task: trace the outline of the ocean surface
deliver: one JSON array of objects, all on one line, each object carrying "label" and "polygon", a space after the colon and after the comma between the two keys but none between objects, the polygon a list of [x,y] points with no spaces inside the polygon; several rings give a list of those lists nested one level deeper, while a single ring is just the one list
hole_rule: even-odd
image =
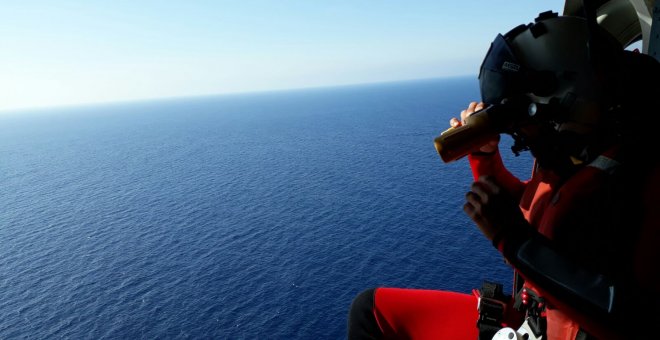
[{"label": "ocean surface", "polygon": [[[512,272],[462,211],[463,200],[472,179],[466,160],[444,165],[434,150],[433,140],[469,101],[479,99],[477,79],[471,77],[382,84],[71,107],[0,115],[0,339],[344,339],[346,318],[352,298],[365,288],[380,286],[438,289],[468,292],[488,279],[510,284]],[[517,175],[527,178],[532,163],[528,155],[515,158],[506,149],[511,140],[503,139],[505,162]]]}]

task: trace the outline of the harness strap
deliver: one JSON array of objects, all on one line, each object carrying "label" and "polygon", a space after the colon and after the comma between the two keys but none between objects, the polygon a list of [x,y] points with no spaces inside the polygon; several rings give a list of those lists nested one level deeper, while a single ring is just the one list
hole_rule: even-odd
[{"label": "harness strap", "polygon": [[479,340],[488,340],[492,339],[496,332],[502,328],[502,321],[506,307],[507,296],[503,294],[503,285],[498,283],[484,281],[480,290],[478,304],[479,317],[477,321],[477,326],[479,330]]},{"label": "harness strap", "polygon": [[600,155],[587,166],[598,169],[607,173],[611,175],[616,172],[621,163],[614,159],[603,155]]}]

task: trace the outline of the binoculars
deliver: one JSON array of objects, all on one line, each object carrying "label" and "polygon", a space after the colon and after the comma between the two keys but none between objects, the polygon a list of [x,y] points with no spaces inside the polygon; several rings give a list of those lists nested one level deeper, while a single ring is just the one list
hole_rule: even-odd
[{"label": "binoculars", "polygon": [[478,151],[478,149],[489,141],[497,138],[500,133],[510,133],[515,125],[527,121],[542,118],[548,114],[552,108],[548,105],[526,102],[503,102],[505,103],[491,105],[486,108],[476,112],[465,118],[465,123],[459,126],[450,128],[442,133],[434,141],[435,147],[442,160],[446,163],[454,161],[463,157],[472,152]]}]

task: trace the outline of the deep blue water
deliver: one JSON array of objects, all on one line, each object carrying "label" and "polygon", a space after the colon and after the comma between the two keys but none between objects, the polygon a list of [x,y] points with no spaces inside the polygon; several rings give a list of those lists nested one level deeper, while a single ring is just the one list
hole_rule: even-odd
[{"label": "deep blue water", "polygon": [[[444,289],[468,292],[486,279],[509,282],[512,274],[501,258],[464,215],[461,208],[471,177],[466,160],[444,165],[435,152],[432,139],[447,126],[447,121],[478,96],[476,78],[453,79],[172,100],[54,109],[0,116],[0,338],[87,338],[344,339],[347,313],[352,297],[365,288],[382,285],[417,288]],[[529,157],[504,159],[522,177],[529,171]]]}]

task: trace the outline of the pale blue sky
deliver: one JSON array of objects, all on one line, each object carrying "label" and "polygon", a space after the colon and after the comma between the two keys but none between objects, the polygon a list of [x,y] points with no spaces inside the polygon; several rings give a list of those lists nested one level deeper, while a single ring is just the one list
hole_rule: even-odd
[{"label": "pale blue sky", "polygon": [[564,1],[342,1],[299,0],[269,1],[242,0],[238,1],[25,1],[0,2],[0,110],[18,108],[253,91],[465,75],[475,75],[489,44],[496,34],[532,20],[538,12],[550,9],[561,12]]}]

